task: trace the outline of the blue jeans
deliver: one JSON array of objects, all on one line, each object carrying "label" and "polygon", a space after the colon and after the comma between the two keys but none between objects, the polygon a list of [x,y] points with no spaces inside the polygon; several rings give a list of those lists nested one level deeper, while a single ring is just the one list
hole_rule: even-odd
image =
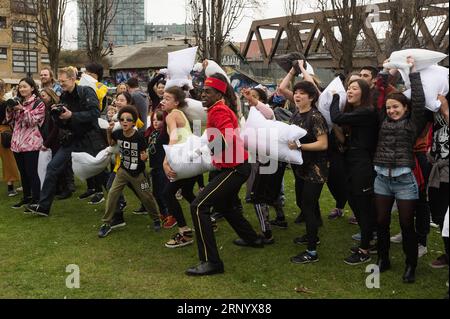
[{"label": "blue jeans", "polygon": [[419,192],[417,183],[415,177],[412,172],[405,174],[403,174],[397,177],[390,177],[379,174],[377,174],[374,184],[374,192],[379,195],[389,196],[393,197],[398,200],[417,200],[419,197]]},{"label": "blue jeans", "polygon": [[43,209],[49,212],[51,208],[55,196],[58,178],[65,169],[68,162],[71,161],[71,154],[74,150],[74,146],[70,145],[71,146],[63,147],[65,146],[60,147],[47,166],[47,170],[45,178],[42,189],[40,195],[39,206]]}]

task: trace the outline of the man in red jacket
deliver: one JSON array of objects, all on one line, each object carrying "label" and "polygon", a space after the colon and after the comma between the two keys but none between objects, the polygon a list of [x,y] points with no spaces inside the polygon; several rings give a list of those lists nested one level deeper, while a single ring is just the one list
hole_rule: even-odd
[{"label": "man in red jacket", "polygon": [[251,168],[248,162],[248,154],[240,137],[237,117],[233,111],[235,98],[233,93],[225,77],[219,74],[214,74],[205,81],[204,88],[201,98],[204,107],[208,108],[207,129],[208,140],[212,146],[206,151],[212,151],[213,164],[218,170],[210,173],[211,182],[198,195],[191,205],[191,212],[194,225],[198,248],[200,264],[187,270],[185,274],[193,276],[210,275],[224,272],[224,267],[218,252],[210,216],[212,207],[219,207],[225,218],[240,237],[233,242],[237,245],[260,248],[264,246],[261,236],[257,234],[249,223],[233,204],[238,198],[238,194],[242,185],[249,177]]}]

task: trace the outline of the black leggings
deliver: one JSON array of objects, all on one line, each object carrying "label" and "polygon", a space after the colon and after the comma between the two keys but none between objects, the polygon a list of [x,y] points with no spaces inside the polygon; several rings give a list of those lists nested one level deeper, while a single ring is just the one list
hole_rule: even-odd
[{"label": "black leggings", "polygon": [[187,226],[187,224],[180,204],[176,197],[176,194],[179,189],[181,189],[183,198],[191,204],[195,198],[193,191],[193,189],[198,177],[197,176],[185,179],[178,180],[174,182],[169,182],[166,186],[163,193],[167,205],[168,211],[177,221],[179,228]]},{"label": "black leggings", "polygon": [[[431,187],[429,189],[429,202],[433,221],[439,225],[441,230],[443,229],[444,220],[446,212],[449,206],[449,183],[440,183],[439,189]],[[446,253],[448,256],[449,244],[449,237],[443,237]]]},{"label": "black leggings", "polygon": [[343,210],[347,201],[347,195],[345,183],[345,179],[344,160],[343,154],[336,152],[330,153],[330,165],[328,179],[327,184],[330,191],[332,195],[336,202],[335,207]]},{"label": "black leggings", "polygon": [[[406,264],[416,268],[417,265],[418,253],[418,242],[414,224],[414,218],[416,206],[416,200],[400,200],[396,199],[397,203],[400,223],[403,240],[402,239],[403,250],[406,256]],[[375,194],[375,199],[377,215],[378,257],[385,260],[389,259],[390,237],[390,232],[391,212],[394,201],[394,197]]]},{"label": "black leggings", "polygon": [[21,177],[21,181],[23,189],[23,198],[26,199],[31,200],[35,203],[39,202],[40,195],[40,187],[41,189],[40,180],[38,174],[38,167],[39,151],[33,151],[27,152],[14,153],[17,165],[20,172]]},{"label": "black leggings", "polygon": [[316,250],[317,243],[318,239],[318,229],[320,224],[320,220],[317,215],[317,211],[319,211],[319,217],[320,215],[320,210],[318,206],[320,195],[324,184],[314,183],[309,182],[304,180],[299,177],[295,176],[295,182],[297,203],[302,212],[305,220],[307,237],[308,237],[308,250],[312,251]]}]

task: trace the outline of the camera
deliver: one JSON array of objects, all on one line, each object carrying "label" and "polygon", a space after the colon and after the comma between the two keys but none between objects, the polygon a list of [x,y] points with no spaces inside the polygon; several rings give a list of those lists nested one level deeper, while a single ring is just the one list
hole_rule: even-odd
[{"label": "camera", "polygon": [[52,116],[57,117],[58,117],[62,114],[66,112],[65,111],[64,106],[66,105],[60,104],[56,104],[55,107],[52,108],[50,112]]},{"label": "camera", "polygon": [[22,100],[18,97],[14,97],[14,98],[9,99],[5,101],[5,104],[6,108],[7,108],[11,109],[18,105],[21,101]]}]

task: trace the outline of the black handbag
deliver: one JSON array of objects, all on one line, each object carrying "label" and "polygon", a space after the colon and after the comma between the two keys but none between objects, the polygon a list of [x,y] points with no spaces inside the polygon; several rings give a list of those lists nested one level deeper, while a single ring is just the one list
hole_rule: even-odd
[{"label": "black handbag", "polygon": [[0,133],[0,140],[1,144],[4,148],[9,149],[11,147],[12,133],[7,131]]}]

